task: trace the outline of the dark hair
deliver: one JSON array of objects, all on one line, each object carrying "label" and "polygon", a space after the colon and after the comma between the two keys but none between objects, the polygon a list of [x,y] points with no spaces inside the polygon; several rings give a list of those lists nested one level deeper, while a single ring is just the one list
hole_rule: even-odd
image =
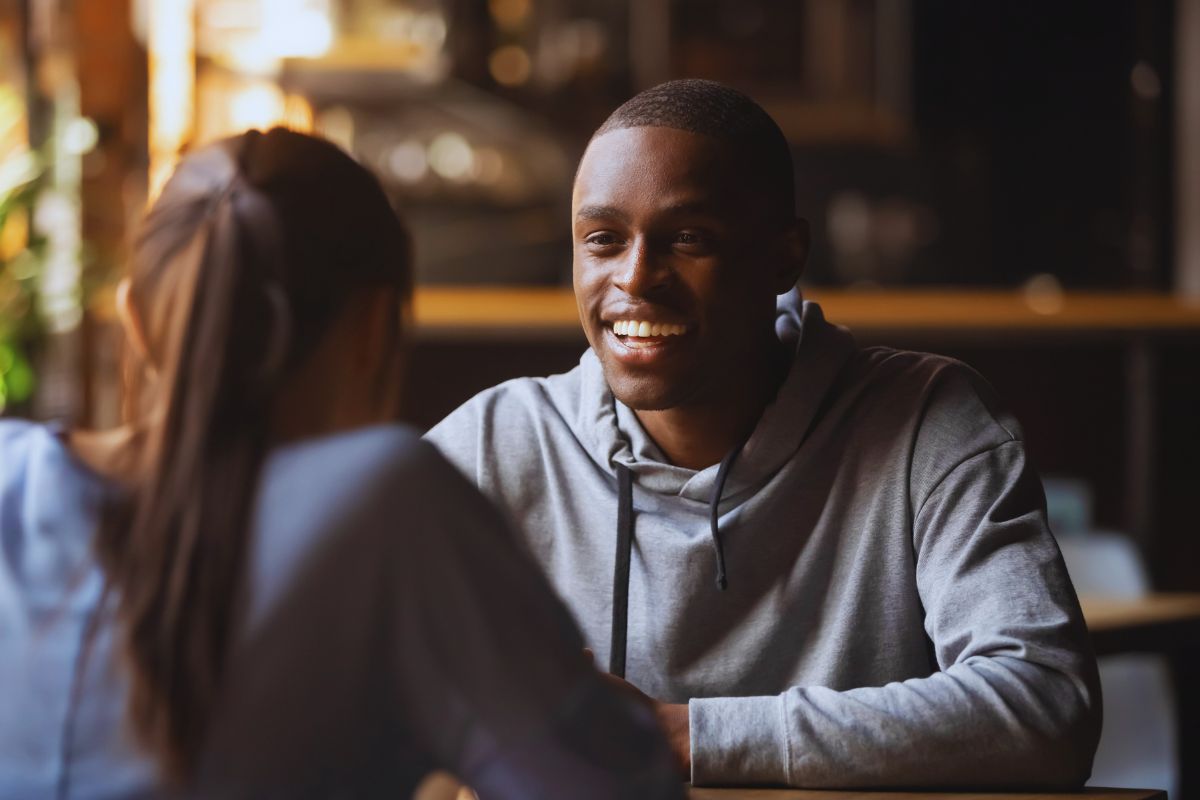
[{"label": "dark hair", "polygon": [[638,94],[616,109],[596,131],[592,138],[617,130],[640,127],[667,127],[707,136],[730,145],[769,204],[770,210],[784,214],[789,221],[794,215],[794,175],[790,148],[779,126],[763,108],[742,92],[713,81],[694,79],[682,79],[666,82]]},{"label": "dark hair", "polygon": [[159,758],[171,778],[185,777],[200,745],[221,679],[230,641],[251,509],[261,463],[269,443],[269,411],[283,379],[310,354],[353,293],[369,287],[393,288],[397,295],[395,335],[411,287],[410,239],[375,178],[331,142],[277,128],[227,139],[186,156],[141,224],[133,249],[129,297],[143,324],[156,377],[149,407],[143,408],[131,487],[105,517],[97,542],[99,556],[116,599],[124,654],[132,675],[130,715],[136,737]]}]

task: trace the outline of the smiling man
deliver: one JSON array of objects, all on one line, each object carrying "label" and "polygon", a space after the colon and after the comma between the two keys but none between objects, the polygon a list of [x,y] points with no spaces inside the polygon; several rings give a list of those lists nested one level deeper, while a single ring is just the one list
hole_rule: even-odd
[{"label": "smiling man", "polygon": [[580,316],[590,344],[578,367],[563,375],[512,381],[478,395],[433,429],[428,436],[511,517],[577,618],[597,658],[657,710],[683,769],[696,784],[788,784],[798,786],[1079,786],[1087,779],[1099,731],[1099,688],[1078,603],[1045,520],[1041,484],[1026,460],[1018,429],[977,373],[945,357],[862,347],[793,289],[807,256],[807,228],[795,215],[789,146],[770,116],[742,94],[709,81],[675,81],[640,94],[618,109],[593,137],[578,169],[573,198],[574,281]]}]

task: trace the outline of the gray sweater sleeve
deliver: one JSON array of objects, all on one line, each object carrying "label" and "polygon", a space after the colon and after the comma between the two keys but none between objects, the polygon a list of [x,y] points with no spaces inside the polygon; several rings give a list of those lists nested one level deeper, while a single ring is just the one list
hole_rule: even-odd
[{"label": "gray sweater sleeve", "polygon": [[1007,786],[1078,787],[1087,780],[1100,728],[1099,682],[1079,606],[1059,552],[1046,525],[1041,484],[1027,464],[1021,441],[1012,439],[967,457],[944,474],[914,512],[913,531],[917,585],[939,671],[923,678],[841,692],[814,686],[794,687],[777,696],[694,700],[690,701],[694,783],[775,783],[809,787],[894,786]]}]

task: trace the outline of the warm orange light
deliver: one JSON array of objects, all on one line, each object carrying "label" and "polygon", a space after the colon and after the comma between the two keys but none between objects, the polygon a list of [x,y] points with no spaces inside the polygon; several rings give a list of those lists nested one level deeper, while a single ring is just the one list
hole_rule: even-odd
[{"label": "warm orange light", "polygon": [[284,107],[282,124],[289,129],[307,133],[312,131],[314,126],[314,114],[312,106],[306,98],[297,94],[287,94],[284,99]]},{"label": "warm orange light", "polygon": [[532,65],[529,55],[525,49],[516,45],[506,45],[494,50],[489,59],[489,69],[494,79],[503,86],[512,87],[520,86],[528,81],[531,75]]},{"label": "warm orange light", "polygon": [[532,0],[489,0],[488,7],[492,16],[500,26],[507,28],[515,28],[520,26],[528,17],[532,9]]},{"label": "warm orange light", "polygon": [[303,96],[296,94],[285,94],[273,79],[241,76],[218,70],[202,70],[197,82],[197,121],[192,142],[198,146],[251,129],[267,130],[277,125],[304,132],[312,131],[314,123],[312,107]]},{"label": "warm orange light", "polygon": [[[6,262],[15,259],[28,245],[29,223],[28,214],[24,208],[16,207],[9,212],[7,218],[0,227],[0,261]],[[0,306],[4,305],[0,301]]]},{"label": "warm orange light", "polygon": [[227,96],[226,101],[228,110],[227,127],[220,135],[235,134],[245,130],[254,128],[266,130],[281,122],[284,116],[284,94],[275,83],[267,80],[246,81]]},{"label": "warm orange light", "polygon": [[149,3],[147,41],[149,76],[149,199],[153,200],[159,193],[178,161],[181,150],[190,138],[194,123],[195,59],[194,46],[195,31],[194,0],[153,0]]}]

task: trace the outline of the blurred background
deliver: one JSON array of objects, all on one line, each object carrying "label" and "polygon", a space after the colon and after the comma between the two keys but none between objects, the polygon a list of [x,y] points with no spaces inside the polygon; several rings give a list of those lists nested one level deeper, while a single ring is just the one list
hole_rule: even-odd
[{"label": "blurred background", "polygon": [[[570,291],[569,197],[574,166],[593,129],[634,92],[674,77],[716,78],[750,93],[777,119],[793,147],[799,214],[811,220],[816,239],[805,290],[865,343],[926,349],[962,358],[992,381],[1023,422],[1032,458],[1047,479],[1050,513],[1081,592],[1128,597],[1153,590],[1200,591],[1200,524],[1194,507],[1200,476],[1200,2],[1185,0],[509,0],[0,0],[0,413],[103,426],[117,421],[121,404],[120,338],[110,310],[130,230],[185,149],[251,127],[282,125],[322,133],[373,168],[414,229],[418,250],[417,341],[407,416],[425,427],[482,388],[509,377],[568,370],[584,348]],[[1200,798],[1200,659],[1186,647],[1162,657],[1123,656],[1105,661],[1109,717],[1096,782],[1166,787]]]}]

